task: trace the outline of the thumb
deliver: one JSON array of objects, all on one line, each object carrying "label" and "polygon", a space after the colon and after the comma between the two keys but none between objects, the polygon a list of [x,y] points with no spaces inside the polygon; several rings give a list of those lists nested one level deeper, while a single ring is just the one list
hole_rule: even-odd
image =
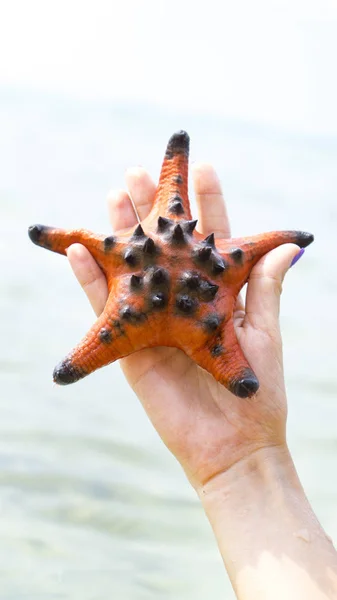
[{"label": "thumb", "polygon": [[272,335],[279,332],[279,320],[280,298],[282,290],[282,285],[284,277],[296,257],[300,257],[303,253],[296,244],[285,244],[267,253],[254,267],[251,272],[248,282],[246,301],[246,318],[249,324],[256,329],[266,332]]}]

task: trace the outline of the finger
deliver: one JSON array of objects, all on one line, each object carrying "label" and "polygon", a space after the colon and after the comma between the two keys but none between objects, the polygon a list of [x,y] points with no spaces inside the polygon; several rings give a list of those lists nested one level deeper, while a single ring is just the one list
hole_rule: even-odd
[{"label": "finger", "polygon": [[226,238],[230,237],[230,227],[227,212],[219,179],[214,169],[211,165],[203,163],[198,163],[193,165],[192,170],[192,175],[194,183],[196,201],[198,209],[199,219],[198,228],[200,232],[206,235],[214,232],[216,237]]},{"label": "finger", "polygon": [[127,170],[125,175],[127,187],[136,213],[141,221],[148,215],[152,207],[156,190],[156,186],[147,171],[141,167],[135,167]]},{"label": "finger", "polygon": [[67,256],[73,271],[76,277],[86,294],[97,316],[100,315],[104,308],[108,295],[108,290],[105,276],[87,249],[82,244],[74,244],[67,249]]},{"label": "finger", "polygon": [[[211,165],[203,163],[197,163],[192,166],[192,173],[199,216],[198,230],[206,235],[214,232],[218,238],[226,238],[230,237],[230,226],[227,212],[219,179],[214,169]],[[237,299],[235,311],[242,313],[244,307],[241,295]]]},{"label": "finger", "polygon": [[130,197],[126,191],[122,190],[111,190],[108,195],[107,199],[109,216],[113,231],[123,230],[134,226],[138,222],[136,214],[132,203]]},{"label": "finger", "polygon": [[282,283],[285,275],[291,264],[294,257],[298,255],[300,251],[299,247],[294,244],[285,244],[268,253],[256,264],[251,273],[248,282],[246,301],[246,312],[245,325],[248,324],[271,335],[279,333],[279,319],[280,297],[282,290]]}]

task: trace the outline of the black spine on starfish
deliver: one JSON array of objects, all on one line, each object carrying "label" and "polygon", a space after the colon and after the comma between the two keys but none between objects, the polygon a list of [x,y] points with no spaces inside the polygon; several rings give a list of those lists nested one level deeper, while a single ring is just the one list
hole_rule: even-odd
[{"label": "black spine on starfish", "polygon": [[108,252],[109,251],[110,251],[115,244],[116,242],[116,240],[114,236],[109,236],[104,239],[104,250]]},{"label": "black spine on starfish", "polygon": [[181,175],[179,174],[175,176],[174,175],[173,180],[176,184],[181,185],[183,183],[183,179]]},{"label": "black spine on starfish", "polygon": [[209,260],[211,256],[212,252],[212,247],[210,246],[204,246],[199,248],[198,248],[196,252],[196,256],[200,262],[205,262]]},{"label": "black spine on starfish", "polygon": [[162,292],[156,292],[151,298],[151,303],[153,308],[159,310],[157,309],[161,309],[165,307],[167,303],[167,296]]},{"label": "black spine on starfish", "polygon": [[199,275],[195,273],[188,272],[184,274],[183,279],[183,284],[187,286],[187,288],[191,290],[195,290],[199,287],[200,283],[200,279]]},{"label": "black spine on starfish", "polygon": [[141,225],[142,224],[139,224],[134,231],[131,239],[135,239],[144,238],[145,236],[145,234]]},{"label": "black spine on starfish", "polygon": [[120,311],[120,315],[122,319],[135,325],[140,323],[143,322],[146,317],[147,316],[143,313],[136,310],[132,307],[128,305],[125,305]]},{"label": "black spine on starfish", "polygon": [[197,224],[197,220],[189,220],[191,221],[186,221],[184,224],[184,229],[186,233],[190,235],[194,233],[193,232]]},{"label": "black spine on starfish", "polygon": [[99,334],[99,338],[102,343],[106,344],[110,344],[112,341],[112,334],[110,330],[105,327],[104,327],[100,330]]},{"label": "black spine on starfish", "polygon": [[218,315],[216,314],[211,314],[206,317],[204,321],[204,325],[206,328],[208,332],[212,333],[216,331],[220,325],[220,319]]},{"label": "black spine on starfish", "polygon": [[177,244],[182,244],[186,243],[186,241],[183,229],[179,222],[173,227],[172,238],[171,236],[172,242],[173,242]]},{"label": "black spine on starfish", "polygon": [[172,223],[172,221],[171,220],[164,217],[159,216],[158,219],[158,232],[161,233],[167,231]]},{"label": "black spine on starfish", "polygon": [[155,254],[156,250],[156,246],[152,238],[147,238],[143,246],[143,252],[146,254],[151,255]]},{"label": "black spine on starfish", "polygon": [[175,195],[169,202],[169,212],[173,214],[178,216],[184,214],[184,209],[182,201],[182,199],[179,195]]},{"label": "black spine on starfish", "polygon": [[214,248],[215,248],[215,244],[214,233],[212,233],[204,239],[204,243],[213,247]]},{"label": "black spine on starfish", "polygon": [[198,301],[194,298],[193,298],[186,294],[181,295],[181,294],[177,296],[176,301],[176,307],[182,312],[187,315],[192,315],[195,311],[198,306]]},{"label": "black spine on starfish", "polygon": [[169,280],[169,275],[167,271],[163,268],[161,267],[157,267],[153,272],[151,276],[151,284],[155,285],[159,285],[168,284]]},{"label": "black spine on starfish", "polygon": [[214,274],[219,274],[225,271],[226,267],[225,262],[219,257],[213,261],[212,270]]},{"label": "black spine on starfish", "polygon": [[131,248],[127,248],[124,254],[124,259],[129,266],[135,266],[138,262],[138,258],[136,254]]},{"label": "black spine on starfish", "polygon": [[142,287],[143,283],[143,279],[141,276],[134,274],[131,275],[130,283],[130,287],[135,290],[139,289]]},{"label": "black spine on starfish", "polygon": [[230,250],[229,254],[237,264],[242,264],[244,253],[242,249],[240,248],[232,248],[234,249]]},{"label": "black spine on starfish", "polygon": [[199,290],[199,295],[201,299],[207,302],[213,300],[217,292],[218,292],[219,286],[215,284],[210,283],[207,281],[203,281],[200,283]]}]

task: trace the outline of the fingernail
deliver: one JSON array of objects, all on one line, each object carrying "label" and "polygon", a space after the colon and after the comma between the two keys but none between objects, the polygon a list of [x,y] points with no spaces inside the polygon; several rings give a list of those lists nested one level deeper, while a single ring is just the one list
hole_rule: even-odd
[{"label": "fingernail", "polygon": [[290,268],[295,265],[298,261],[303,255],[306,249],[302,248],[300,250],[295,256],[292,261],[290,265]]}]

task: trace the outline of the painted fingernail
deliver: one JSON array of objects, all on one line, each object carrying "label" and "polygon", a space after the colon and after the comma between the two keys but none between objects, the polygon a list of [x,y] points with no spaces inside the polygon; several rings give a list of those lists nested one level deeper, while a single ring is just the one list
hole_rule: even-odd
[{"label": "painted fingernail", "polygon": [[292,261],[290,265],[290,268],[295,265],[298,261],[303,255],[306,249],[302,248],[300,250],[295,256]]}]

